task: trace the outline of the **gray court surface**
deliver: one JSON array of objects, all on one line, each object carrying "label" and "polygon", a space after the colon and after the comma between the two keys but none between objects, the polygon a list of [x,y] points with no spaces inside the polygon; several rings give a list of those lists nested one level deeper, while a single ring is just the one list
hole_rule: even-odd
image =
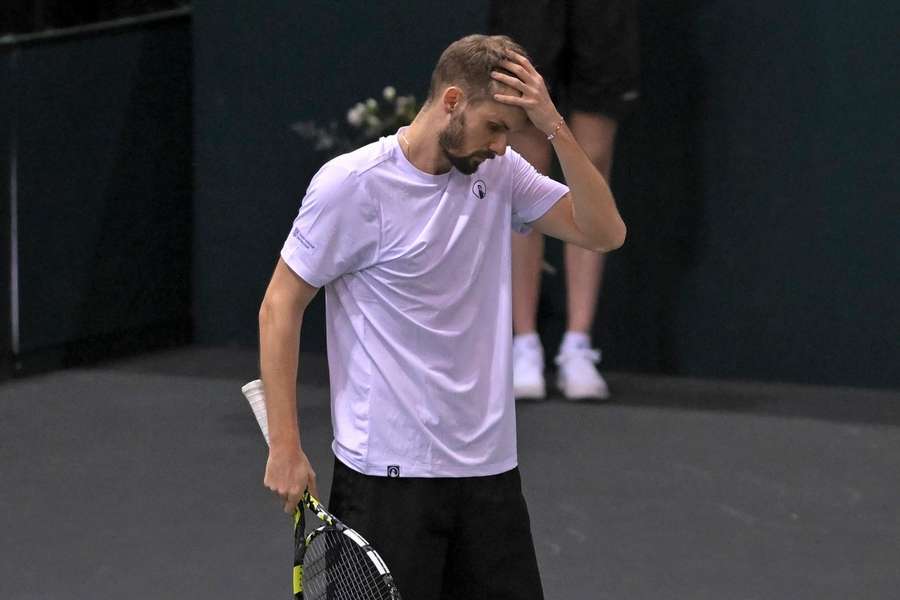
[{"label": "gray court surface", "polygon": [[[547,600],[602,599],[894,599],[900,597],[900,394],[893,392],[692,380],[610,373],[615,400],[605,404],[550,401],[518,405],[520,460]],[[266,449],[239,387],[257,374],[254,350],[189,348],[0,384],[0,599],[271,599],[290,598],[291,524],[262,483]],[[304,445],[327,491],[332,467],[326,369],[318,357],[303,357],[301,367],[301,425]]]}]

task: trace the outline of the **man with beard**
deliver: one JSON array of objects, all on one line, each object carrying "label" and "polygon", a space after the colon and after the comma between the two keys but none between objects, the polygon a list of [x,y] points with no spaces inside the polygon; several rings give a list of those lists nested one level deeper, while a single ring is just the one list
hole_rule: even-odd
[{"label": "man with beard", "polygon": [[[326,289],[326,320],[335,458],[330,510],[364,534],[389,564],[402,595],[417,600],[445,598],[505,598],[527,600],[543,597],[517,464],[512,361],[510,234],[531,228],[599,253],[621,246],[626,231],[606,182],[576,142],[522,48],[507,37],[472,35],[452,43],[442,54],[432,76],[428,100],[412,124],[393,135],[330,161],[314,176],[281,253],[260,310],[260,364],[265,387],[271,444],[264,481],[291,513],[307,487],[316,495],[315,474],[300,444],[296,397],[299,334],[304,310],[320,286]],[[569,188],[542,175],[507,145],[507,135],[530,124],[544,132],[556,151]]]}]

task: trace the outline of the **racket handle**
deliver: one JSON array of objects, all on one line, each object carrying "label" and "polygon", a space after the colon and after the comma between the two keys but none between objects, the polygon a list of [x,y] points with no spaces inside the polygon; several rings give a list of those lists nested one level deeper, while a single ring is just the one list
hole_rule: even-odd
[{"label": "racket handle", "polygon": [[[260,379],[256,379],[242,386],[242,392],[249,403],[259,426],[268,445],[269,441],[267,418],[265,402],[265,395],[263,383]],[[309,507],[313,512],[325,514],[331,516],[322,506],[321,503],[306,490],[300,504]]]},{"label": "racket handle", "polygon": [[[302,554],[298,555],[296,549],[302,547],[305,530],[305,520],[303,510],[303,502],[294,509],[294,525],[295,557],[292,576],[292,587],[295,600],[303,600],[303,588],[302,583],[303,575]],[[263,383],[259,378],[242,386],[242,391],[251,408],[267,444],[269,440],[264,388]],[[304,496],[309,496],[307,491]]]},{"label": "racket handle", "polygon": [[269,443],[269,438],[265,400],[265,396],[263,383],[259,378],[246,384],[242,387],[242,391],[249,403],[267,444]]}]

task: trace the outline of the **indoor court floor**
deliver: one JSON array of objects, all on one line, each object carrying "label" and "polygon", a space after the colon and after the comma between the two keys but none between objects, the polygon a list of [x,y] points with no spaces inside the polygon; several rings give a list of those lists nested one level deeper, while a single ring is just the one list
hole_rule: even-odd
[{"label": "indoor court floor", "polygon": [[[557,398],[517,405],[520,463],[547,600],[800,600],[895,599],[900,597],[900,392],[716,381],[609,373],[613,403],[569,403]],[[291,520],[261,483],[267,450],[239,387],[257,375],[255,350],[239,348],[183,348],[86,368],[67,370],[0,383],[0,600],[210,599],[290,599]],[[320,357],[302,357],[300,390],[302,443],[315,466],[326,501],[332,466],[326,366]]]}]

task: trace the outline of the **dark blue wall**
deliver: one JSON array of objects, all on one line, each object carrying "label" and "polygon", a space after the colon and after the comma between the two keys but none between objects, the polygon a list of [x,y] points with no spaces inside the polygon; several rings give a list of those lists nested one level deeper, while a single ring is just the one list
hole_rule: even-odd
[{"label": "dark blue wall", "polygon": [[[897,117],[894,105],[899,94],[894,45],[900,19],[890,3],[870,0],[850,11],[837,2],[756,3],[644,0],[641,11],[644,100],[640,111],[622,127],[612,183],[630,230],[626,247],[611,255],[596,332],[610,368],[695,375],[874,386],[900,386],[900,319],[895,300],[900,294]],[[307,182],[321,161],[289,127],[298,120],[340,118],[350,105],[390,84],[422,96],[434,61],[447,43],[467,33],[485,30],[486,2],[439,3],[285,2],[260,4],[196,1],[194,7],[196,162],[194,296],[197,340],[210,343],[256,342],[256,309]],[[562,330],[560,282],[550,279],[542,303],[543,326],[551,351]],[[304,325],[305,350],[323,348],[320,302]],[[558,264],[559,249],[551,244],[547,255]]]},{"label": "dark blue wall", "polygon": [[15,114],[13,73],[15,58],[13,53],[0,54],[0,90],[4,90],[0,95],[0,316],[0,378],[4,378],[12,372],[13,359],[12,352],[12,325],[10,315],[11,274],[10,270],[11,228],[11,174],[13,167],[11,157],[13,127]]},{"label": "dark blue wall", "polygon": [[900,91],[891,39],[900,24],[900,13],[887,2],[868,1],[848,13],[845,4],[834,2],[777,3],[705,2],[683,3],[643,2],[644,107],[623,133],[614,181],[631,233],[627,246],[613,258],[604,324],[611,365],[696,375],[878,386],[900,385],[900,311],[895,300],[900,294],[900,192],[897,112],[893,107]]},{"label": "dark blue wall", "polygon": [[190,21],[184,17],[133,28],[29,42],[0,48],[8,68],[10,116],[15,123],[14,145],[16,164],[20,331],[19,361],[36,361],[40,367],[78,362],[83,355],[106,356],[118,349],[135,349],[190,339],[191,136]]}]

